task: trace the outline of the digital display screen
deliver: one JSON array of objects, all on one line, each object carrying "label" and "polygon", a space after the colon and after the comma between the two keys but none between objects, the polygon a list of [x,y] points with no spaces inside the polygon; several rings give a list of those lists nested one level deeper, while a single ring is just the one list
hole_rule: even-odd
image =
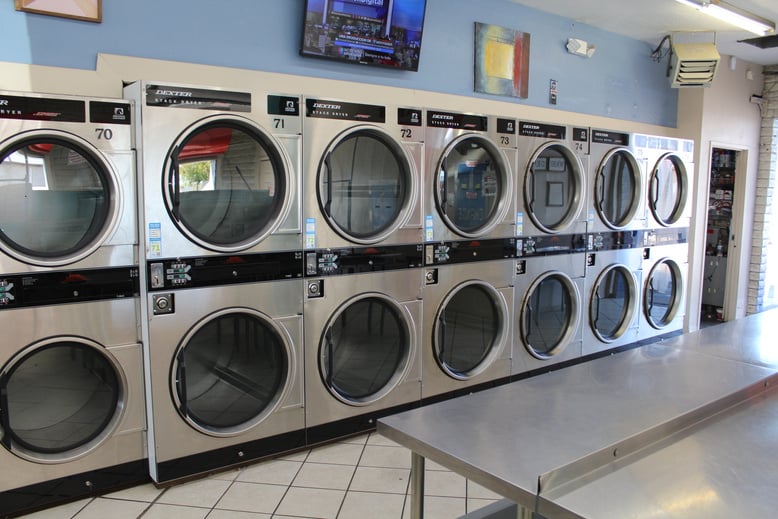
[{"label": "digital display screen", "polygon": [[418,69],[426,0],[307,0],[301,50],[301,55],[414,71]]}]

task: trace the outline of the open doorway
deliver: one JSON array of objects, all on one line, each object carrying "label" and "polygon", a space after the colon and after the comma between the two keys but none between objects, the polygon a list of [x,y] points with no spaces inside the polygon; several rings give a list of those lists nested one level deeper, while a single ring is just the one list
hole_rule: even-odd
[{"label": "open doorway", "polygon": [[738,168],[739,151],[715,146],[712,150],[706,231],[705,261],[702,285],[702,300],[700,326],[702,327],[724,321],[726,317],[726,298],[729,246],[732,235],[733,203],[735,196],[736,173]]}]

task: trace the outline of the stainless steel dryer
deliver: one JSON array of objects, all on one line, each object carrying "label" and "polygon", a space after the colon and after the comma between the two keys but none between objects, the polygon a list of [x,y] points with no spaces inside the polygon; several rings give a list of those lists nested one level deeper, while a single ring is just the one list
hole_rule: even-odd
[{"label": "stainless steel dryer", "polygon": [[513,312],[513,283],[515,240],[506,238],[502,243],[496,240],[426,244],[425,258],[430,258],[424,272],[423,313],[422,398],[455,396],[457,393],[508,381],[511,371]]},{"label": "stainless steel dryer", "polygon": [[[149,424],[149,462],[152,479],[160,483],[240,464],[304,445],[302,317],[302,255],[299,251],[250,255],[216,256],[155,261],[149,263],[149,314],[148,318],[147,395],[151,408]],[[163,283],[154,283],[159,275]]]},{"label": "stainless steel dryer", "polygon": [[627,133],[598,129],[591,129],[591,148],[587,203],[588,232],[606,232],[617,230],[627,230],[644,229],[646,225],[645,203],[646,193],[646,158],[638,159],[631,148],[633,137]]},{"label": "stainless steel dryer", "polygon": [[428,172],[426,176],[425,197],[425,243],[475,239],[501,239],[513,237],[515,233],[515,217],[514,182],[517,157],[516,120],[427,109],[427,126],[425,132]]},{"label": "stainless steel dryer", "polygon": [[423,153],[422,110],[403,107],[391,107],[312,98],[306,98],[304,124],[304,185],[305,250],[355,246],[416,244],[422,241],[421,200],[423,171]]},{"label": "stainless steel dryer", "polygon": [[122,100],[0,92],[0,260],[0,273],[17,273],[60,269],[64,267],[76,269],[136,265],[135,251],[137,243],[135,180],[130,103]]},{"label": "stainless steel dryer", "polygon": [[643,289],[639,329],[639,340],[652,339],[682,330],[685,313],[685,304],[688,288],[688,228],[660,229],[647,232],[645,242],[647,246],[643,253]]},{"label": "stainless steel dryer", "polygon": [[587,304],[584,314],[586,318],[583,327],[583,355],[588,355],[632,344],[638,340],[639,314],[641,306],[642,268],[644,231],[615,231],[588,234],[586,265],[586,279],[584,292]]},{"label": "stainless steel dryer", "polygon": [[305,341],[305,389],[307,440],[312,444],[361,431],[374,429],[376,418],[418,405],[421,397],[422,257],[421,245],[362,248],[347,248],[306,252]]},{"label": "stainless steel dryer", "polygon": [[586,173],[588,166],[589,142],[589,129],[519,121],[519,174],[522,181],[517,188],[516,236],[532,236],[563,233],[572,234],[585,233],[587,222],[584,208],[586,203]]},{"label": "stainless steel dryer", "polygon": [[300,98],[253,91],[240,92],[140,81],[125,87],[125,96],[134,100],[142,126],[138,132],[140,174],[141,242],[145,251],[141,272],[143,288],[141,329],[145,345],[146,393],[149,404],[149,463],[152,479],[161,483],[238,464],[304,444],[304,421],[301,356],[302,270],[299,169],[301,148]]},{"label": "stainless steel dryer", "polygon": [[519,375],[546,368],[554,364],[577,361],[582,355],[582,322],[586,251],[586,234],[572,234],[517,238],[517,257],[515,261],[514,290],[516,317],[514,328],[512,374]]},{"label": "stainless steel dryer", "polygon": [[300,180],[301,132],[299,96],[286,96],[246,91],[240,92],[145,81],[139,81],[124,87],[125,98],[134,100],[138,114],[138,160],[142,191],[140,207],[142,211],[141,243],[149,260],[168,258],[291,250],[299,250],[302,240],[300,209]]},{"label": "stainless steel dryer", "polygon": [[639,134],[634,136],[636,155],[647,159],[647,228],[652,229],[664,227],[689,228],[692,198],[692,176],[694,172],[694,142],[689,140]]},{"label": "stainless steel dryer", "polygon": [[5,331],[0,353],[0,516],[4,517],[70,500],[106,493],[116,488],[148,481],[142,351],[137,329],[139,279],[137,267],[113,267],[101,269],[82,269],[0,275],[0,327]]}]

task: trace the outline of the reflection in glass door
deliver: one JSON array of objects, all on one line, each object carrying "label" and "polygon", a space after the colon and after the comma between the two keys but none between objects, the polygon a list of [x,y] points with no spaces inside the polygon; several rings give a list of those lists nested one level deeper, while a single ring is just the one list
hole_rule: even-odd
[{"label": "reflection in glass door", "polygon": [[618,149],[606,155],[599,169],[595,184],[595,205],[600,217],[605,224],[614,229],[619,229],[629,224],[636,214],[643,194],[640,168],[635,158],[628,150]]},{"label": "reflection in glass door", "polygon": [[683,288],[680,268],[676,262],[670,259],[663,259],[653,266],[646,280],[643,307],[644,313],[650,325],[658,329],[666,327],[674,318],[679,309]]},{"label": "reflection in glass door", "polygon": [[409,363],[411,349],[409,326],[401,308],[387,298],[378,296],[365,296],[350,302],[334,314],[324,331],[319,348],[320,372],[326,387],[339,400],[352,405],[363,405],[376,401],[391,391],[400,380]]},{"label": "reflection in glass door", "polygon": [[126,392],[119,369],[105,353],[103,347],[80,338],[63,337],[49,340],[32,346],[8,363],[0,374],[0,423],[3,432],[2,443],[8,450],[27,459],[65,462],[85,453],[106,438],[121,414]]},{"label": "reflection in glass door", "polygon": [[338,140],[326,155],[320,167],[318,178],[318,194],[321,210],[331,227],[345,238],[360,243],[373,243],[382,239],[402,224],[414,189],[409,160],[399,146],[387,135],[375,129],[361,129],[352,131]]},{"label": "reflection in glass door", "polygon": [[604,342],[612,342],[621,337],[626,331],[635,313],[637,295],[637,289],[634,277],[630,271],[622,265],[612,265],[604,270],[597,279],[592,296],[589,312],[590,326],[597,337]]},{"label": "reflection in glass door", "polygon": [[523,341],[529,353],[540,359],[546,359],[558,354],[567,346],[578,325],[580,304],[578,293],[570,278],[566,274],[559,272],[551,272],[542,276],[532,284],[525,297],[521,313],[520,327]]},{"label": "reflection in glass door", "polygon": [[115,180],[106,166],[84,146],[72,140],[53,136],[42,136],[25,139],[0,152],[0,246],[10,254],[22,260],[37,264],[66,264],[83,258],[95,250],[110,231],[116,218],[117,190]]},{"label": "reflection in glass door", "polygon": [[234,435],[249,429],[262,421],[273,409],[287,386],[291,365],[289,346],[270,320],[255,311],[227,309],[222,311],[197,325],[183,340],[175,357],[171,375],[171,384],[176,406],[189,424],[202,432],[214,435]]},{"label": "reflection in glass door", "polygon": [[165,172],[166,198],[169,212],[179,228],[195,243],[219,250],[242,250],[256,244],[271,232],[280,220],[284,204],[289,196],[289,172],[278,148],[257,129],[236,121],[224,120],[205,124],[187,135],[180,144],[174,147],[169,158],[169,169]]},{"label": "reflection in glass door", "polygon": [[471,378],[486,369],[497,354],[505,333],[505,305],[500,296],[493,287],[479,282],[471,282],[453,290],[442,305],[435,324],[434,337],[435,358],[443,371],[453,378],[463,380]]},{"label": "reflection in glass door", "polygon": [[560,144],[550,144],[540,148],[534,157],[525,178],[524,194],[526,207],[531,220],[544,232],[558,232],[568,227],[578,214],[584,201],[583,193],[583,174],[580,162],[570,149]]}]

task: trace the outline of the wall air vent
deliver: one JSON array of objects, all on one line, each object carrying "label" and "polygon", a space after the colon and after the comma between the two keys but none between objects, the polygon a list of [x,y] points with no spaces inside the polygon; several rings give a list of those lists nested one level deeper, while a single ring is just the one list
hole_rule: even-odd
[{"label": "wall air vent", "polygon": [[669,67],[669,77],[672,88],[707,87],[711,86],[720,58],[719,54],[714,43],[677,43],[673,42]]}]

